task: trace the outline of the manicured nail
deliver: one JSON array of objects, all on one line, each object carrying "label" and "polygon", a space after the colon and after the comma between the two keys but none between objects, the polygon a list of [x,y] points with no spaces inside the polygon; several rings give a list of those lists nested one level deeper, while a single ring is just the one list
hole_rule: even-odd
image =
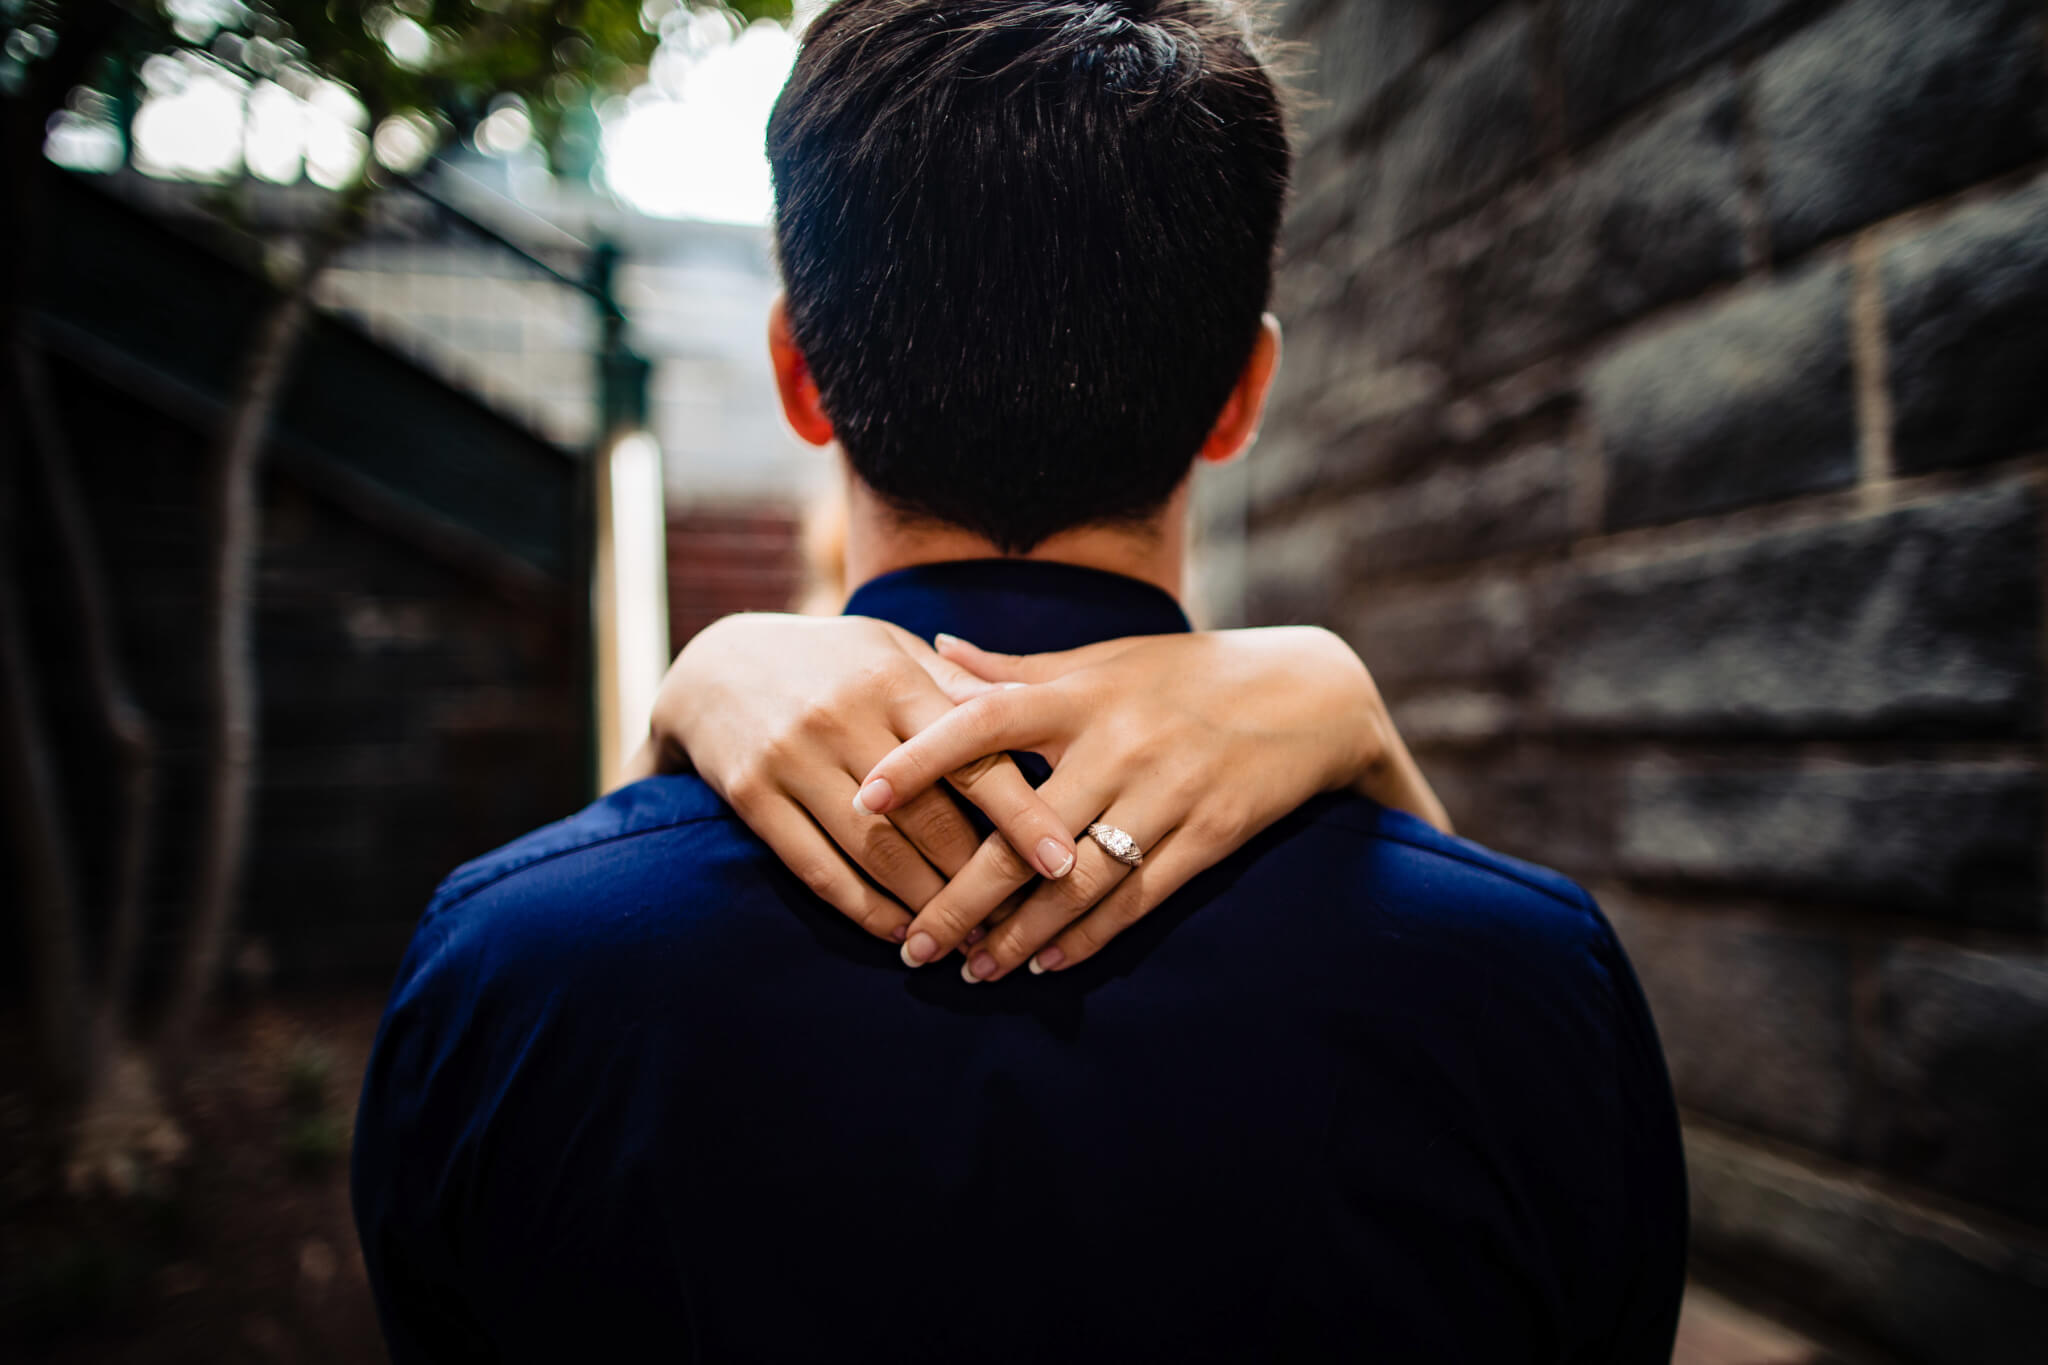
[{"label": "manicured nail", "polygon": [[1037,848],[1037,860],[1040,871],[1048,878],[1057,879],[1065,876],[1074,866],[1075,854],[1049,835],[1041,840]]},{"label": "manicured nail", "polygon": [[987,934],[987,930],[979,925],[970,930],[966,937],[966,943],[971,945],[980,942]]},{"label": "manicured nail", "polygon": [[1023,688],[1028,686],[1029,684],[1019,681],[1010,681],[999,684],[999,690],[1014,690]]},{"label": "manicured nail", "polygon": [[971,959],[963,961],[961,968],[961,975],[963,980],[971,984],[978,983],[979,979],[975,972],[974,964]]},{"label": "manicured nail", "polygon": [[999,967],[992,955],[986,952],[973,954],[963,965],[962,974],[967,981],[988,980],[998,973]]},{"label": "manicured nail", "polygon": [[901,944],[905,941],[907,932],[908,925],[899,926],[891,932],[891,936],[892,940]]},{"label": "manicured nail", "polygon": [[893,789],[885,779],[876,778],[868,782],[857,791],[853,800],[853,809],[864,814],[875,815],[884,813],[893,802]]},{"label": "manicured nail", "polygon": [[1030,972],[1040,974],[1059,968],[1065,961],[1064,952],[1055,946],[1049,946],[1032,957],[1029,963]]},{"label": "manicured nail", "polygon": [[903,946],[900,955],[906,965],[914,968],[923,965],[933,954],[936,948],[936,940],[923,930],[909,936]]},{"label": "manicured nail", "polygon": [[935,648],[942,649],[949,644],[966,645],[970,648],[974,647],[959,637],[942,632],[935,635],[934,640]]}]

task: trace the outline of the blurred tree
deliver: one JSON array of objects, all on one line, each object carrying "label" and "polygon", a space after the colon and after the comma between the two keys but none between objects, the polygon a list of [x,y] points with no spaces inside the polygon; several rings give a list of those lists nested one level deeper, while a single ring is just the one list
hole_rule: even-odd
[{"label": "blurred tree", "polygon": [[[116,761],[117,811],[105,961],[93,980],[84,969],[75,841],[63,823],[11,547],[0,570],[0,774],[22,872],[43,1070],[81,1109],[68,1175],[75,1188],[130,1188],[183,1143],[159,1101],[159,1081],[175,1084],[192,1032],[216,982],[237,904],[257,746],[251,583],[259,532],[258,471],[278,402],[290,375],[321,271],[364,227],[372,200],[506,107],[521,109],[556,169],[588,172],[593,98],[641,81],[673,0],[397,0],[368,6],[319,0],[0,0],[0,118],[4,123],[7,211],[0,218],[0,315],[10,357],[0,387],[9,400],[0,421],[0,546],[18,546],[6,524],[22,514],[31,451],[80,627],[88,686]],[[77,88],[97,84],[111,106],[133,110],[134,70],[152,54],[189,55],[300,92],[338,84],[363,110],[360,162],[332,191],[325,216],[290,251],[266,257],[275,297],[251,335],[205,475],[209,514],[208,745],[204,822],[182,951],[152,1055],[131,1040],[127,1009],[141,938],[142,890],[151,847],[155,784],[152,730],[127,685],[112,607],[24,304],[42,225],[36,198],[45,129]],[[789,18],[789,0],[699,4],[742,20]]]}]

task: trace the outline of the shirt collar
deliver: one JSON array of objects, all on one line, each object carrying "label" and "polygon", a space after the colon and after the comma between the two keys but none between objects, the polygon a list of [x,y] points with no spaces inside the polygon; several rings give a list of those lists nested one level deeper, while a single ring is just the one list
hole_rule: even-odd
[{"label": "shirt collar", "polygon": [[1174,598],[1157,586],[1107,571],[1042,560],[988,559],[916,565],[873,578],[852,594],[844,613],[887,620],[927,640],[941,632],[952,633],[990,651],[1015,654],[1060,651],[1118,637],[1188,632],[1191,624]]}]

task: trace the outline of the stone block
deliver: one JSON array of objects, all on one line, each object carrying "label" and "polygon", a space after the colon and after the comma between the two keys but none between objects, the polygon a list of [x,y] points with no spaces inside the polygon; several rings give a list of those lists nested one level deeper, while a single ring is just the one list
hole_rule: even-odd
[{"label": "stone block", "polygon": [[1880,766],[1837,764],[1796,769],[1683,770],[1664,763],[1640,763],[1628,772],[1618,842],[1618,867],[1634,879],[1773,893],[1832,904],[1863,904],[1925,914],[1959,924],[2026,930],[2043,928],[2040,846],[2044,809],[2041,772],[2031,763],[1913,763]]},{"label": "stone block", "polygon": [[1530,12],[1520,6],[1499,11],[1430,61],[1417,73],[1417,94],[1386,127],[1375,148],[1366,149],[1356,200],[1361,231],[1372,246],[1393,241],[1469,202],[1530,161],[1537,151],[1537,116]]},{"label": "stone block", "polygon": [[1524,448],[1484,462],[1444,461],[1411,482],[1356,496],[1334,570],[1355,581],[1420,567],[1560,544],[1569,535],[1570,453],[1564,445],[1551,443]]},{"label": "stone block", "polygon": [[1349,0],[1328,7],[1306,37],[1306,50],[1299,64],[1307,68],[1310,97],[1301,103],[1298,124],[1304,146],[1330,135],[1339,136],[1399,77],[1427,53],[1437,24],[1429,6],[1406,0]]},{"label": "stone block", "polygon": [[[1418,693],[1390,703],[1390,711],[1403,736],[1414,749],[1430,753],[1433,773],[1436,756],[1475,746],[1493,746],[1512,737],[1524,724],[1525,705],[1520,697],[1484,689],[1449,688]],[[1517,805],[1536,804],[1548,798],[1547,790],[1539,788],[1516,795]]]},{"label": "stone block", "polygon": [[1349,533],[1352,510],[1340,504],[1309,509],[1275,524],[1259,526],[1250,539],[1242,588],[1246,620],[1254,625],[1328,622],[1333,617],[1347,587],[1336,569]]},{"label": "stone block", "polygon": [[[1561,543],[1569,534],[1569,452],[1559,444],[1542,444],[1478,463],[1446,461],[1408,483],[1305,506],[1279,520],[1263,515],[1257,520],[1249,573],[1250,610],[1255,620],[1325,619],[1344,585],[1387,573]],[[1254,498],[1264,503],[1272,492],[1254,479]]]},{"label": "stone block", "polygon": [[1667,83],[1714,58],[1755,27],[1786,9],[1791,0],[1693,0],[1675,4],[1667,0],[1563,0],[1559,21],[1559,48],[1567,126],[1575,140]]},{"label": "stone block", "polygon": [[1733,1275],[1819,1318],[1840,1324],[1901,1358],[1936,1365],[2035,1365],[2048,1334],[2048,1257],[2038,1240],[1967,1222],[1882,1193],[1861,1180],[1814,1170],[1719,1133],[1691,1127],[1686,1141],[1695,1263]]},{"label": "stone block", "polygon": [[1458,270],[1458,369],[1490,375],[1739,274],[1742,264],[1737,99],[1733,82],[1719,80],[1597,154],[1511,212],[1502,228]]},{"label": "stone block", "polygon": [[1262,520],[1310,498],[1376,486],[1417,473],[1444,451],[1444,376],[1425,361],[1332,375],[1321,389],[1297,402],[1295,411],[1262,438],[1248,465],[1254,520]]},{"label": "stone block", "polygon": [[1401,249],[1360,264],[1335,242],[1283,269],[1278,294],[1287,336],[1263,438],[1249,458],[1254,504],[1262,513],[1311,495],[1387,482],[1413,474],[1448,441],[1445,398],[1449,377],[1439,362],[1448,314],[1447,278],[1425,251]]},{"label": "stone block", "polygon": [[1841,939],[1742,922],[1718,913],[1635,909],[1608,893],[1602,903],[1636,970],[1648,998],[1681,1106],[1754,1130],[1827,1151],[1842,1152],[1849,1141],[1854,1090],[1850,948]]},{"label": "stone block", "polygon": [[1755,535],[1692,552],[1559,576],[1547,589],[1540,636],[1545,652],[1538,688],[1552,723],[1560,728],[1634,734],[1796,734],[1809,739],[1838,735],[2035,735],[2040,729],[2040,511],[2031,490],[2015,484],[1961,493],[1885,513]]},{"label": "stone block", "polygon": [[1848,270],[1829,265],[1730,296],[1704,312],[1629,342],[1597,364],[1588,380],[1588,400],[1608,467],[1606,521],[1613,528],[1673,520],[1850,484],[1858,474],[1857,437],[1848,332]]},{"label": "stone block", "polygon": [[1818,20],[1762,58],[1755,68],[1753,114],[1764,160],[1766,204],[1773,250],[1783,256],[2006,170],[2048,150],[2048,63],[2044,63],[2041,10],[2036,0],[1854,0]]},{"label": "stone block", "polygon": [[[1372,594],[1337,617],[1332,625],[1358,650],[1386,695],[1398,699],[1440,689],[1494,692],[1519,690],[1526,682],[1534,642],[1531,596],[1527,585],[1515,577],[1489,577],[1447,585]],[[1255,540],[1254,557],[1261,553]]]},{"label": "stone block", "polygon": [[[1284,220],[1278,237],[1282,282],[1299,260],[1317,251],[1348,223],[1354,211],[1358,171],[1350,159],[1329,140],[1307,146],[1295,160]],[[1276,282],[1275,303],[1284,297],[1287,285]]]},{"label": "stone block", "polygon": [[1280,17],[1281,32],[1302,42],[1305,51],[1293,64],[1305,70],[1310,98],[1302,102],[1297,123],[1304,146],[1329,138],[1341,139],[1391,86],[1440,44],[1452,38],[1499,2],[1492,0],[1297,0]]},{"label": "stone block", "polygon": [[1422,764],[1459,834],[1505,853],[1554,868],[1581,882],[1605,876],[1611,868],[1615,817],[1621,805],[1619,785],[1610,766],[1588,761],[1581,755],[1544,749],[1501,751],[1497,748],[1461,753],[1431,742],[1431,736],[1414,722],[1417,709],[1442,704],[1445,694],[1424,694],[1409,701],[1393,703],[1393,715],[1405,738],[1420,752]]},{"label": "stone block", "polygon": [[1378,254],[1364,252],[1355,238],[1345,239],[1352,258],[1342,266],[1344,286],[1332,299],[1343,326],[1339,341],[1350,354],[1343,363],[1347,369],[1360,363],[1382,368],[1417,361],[1440,361],[1448,344],[1451,324],[1453,282],[1449,263],[1427,243]]},{"label": "stone block", "polygon": [[2048,447],[2048,399],[2042,384],[2048,373],[2048,177],[2007,196],[1962,210],[1943,223],[1886,251],[1881,267],[1895,423],[1895,464],[1906,473],[1981,462]]},{"label": "stone block", "polygon": [[1887,950],[1880,963],[1878,1075],[1883,1109],[1882,1155],[1886,1165],[1917,1182],[2041,1225],[2048,1225],[2048,1164],[2041,1159],[2048,1139],[2048,959],[2037,953],[2001,955],[1904,942]]}]

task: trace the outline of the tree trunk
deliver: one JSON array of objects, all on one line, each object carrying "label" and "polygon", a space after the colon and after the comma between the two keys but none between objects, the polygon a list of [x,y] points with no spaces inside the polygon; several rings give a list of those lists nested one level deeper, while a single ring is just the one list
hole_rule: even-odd
[{"label": "tree trunk", "polygon": [[312,286],[361,214],[362,195],[348,195],[329,230],[316,236],[297,275],[265,314],[248,346],[228,416],[208,467],[206,497],[211,515],[210,607],[205,672],[210,709],[204,817],[191,912],[177,976],[160,1033],[161,1057],[174,1075],[183,1065],[199,1015],[217,981],[238,897],[256,758],[257,687],[251,642],[253,609],[252,583],[260,541],[258,471],[273,419],[310,317]]},{"label": "tree trunk", "polygon": [[16,377],[30,426],[79,631],[87,685],[111,752],[117,811],[109,892],[108,934],[100,994],[96,1002],[89,1064],[95,1072],[105,1065],[127,1032],[127,1014],[143,929],[143,900],[153,840],[156,784],[156,742],[150,721],[133,697],[118,645],[116,619],[97,542],[80,496],[71,455],[40,353],[26,337],[15,340],[14,357]]},{"label": "tree trunk", "polygon": [[[21,469],[19,427],[8,421],[0,429],[0,571],[0,784],[22,874],[22,916],[28,941],[30,986],[40,1069],[52,1088],[75,1099],[86,1081],[88,1012],[77,935],[78,903],[70,843],[29,649],[28,628],[19,587],[17,519]],[[12,396],[16,386],[11,372],[0,384]]]},{"label": "tree trunk", "polygon": [[74,852],[43,715],[21,589],[18,523],[28,469],[19,452],[32,438],[20,418],[33,402],[11,357],[23,336],[29,278],[40,260],[39,176],[45,172],[41,152],[46,121],[105,48],[124,18],[121,8],[105,0],[80,0],[66,9],[64,37],[55,54],[36,65],[30,85],[0,98],[0,344],[9,348],[0,383],[0,520],[0,784],[22,874],[22,913],[30,958],[30,988],[40,1071],[60,1092],[76,1096],[84,1088],[89,1064],[87,987],[79,947]]}]

